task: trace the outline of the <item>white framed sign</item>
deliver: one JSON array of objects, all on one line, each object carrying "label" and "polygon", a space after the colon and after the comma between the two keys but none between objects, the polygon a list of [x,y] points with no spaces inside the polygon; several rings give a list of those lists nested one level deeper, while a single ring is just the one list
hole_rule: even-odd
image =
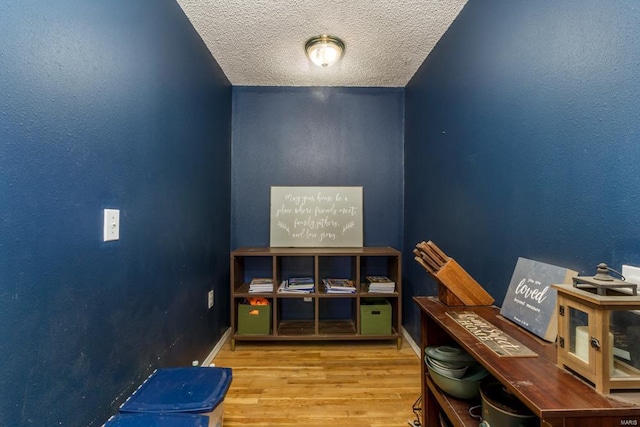
[{"label": "white framed sign", "polygon": [[275,247],[363,247],[363,216],[362,187],[307,187],[299,186],[287,187],[271,186],[270,225],[270,246]]}]

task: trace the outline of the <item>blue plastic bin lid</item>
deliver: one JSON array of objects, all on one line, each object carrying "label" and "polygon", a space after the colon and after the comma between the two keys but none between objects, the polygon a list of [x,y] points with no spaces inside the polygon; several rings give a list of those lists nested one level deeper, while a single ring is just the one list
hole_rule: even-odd
[{"label": "blue plastic bin lid", "polygon": [[110,418],[104,425],[104,427],[208,427],[209,423],[209,418],[205,416],[190,414],[161,414],[139,413],[128,413],[124,414],[118,414]]},{"label": "blue plastic bin lid", "polygon": [[170,413],[175,412],[204,413],[213,411],[223,400],[231,383],[232,377],[231,368],[208,367],[181,367],[179,368],[164,368],[155,370],[142,384],[120,407],[120,412]]}]

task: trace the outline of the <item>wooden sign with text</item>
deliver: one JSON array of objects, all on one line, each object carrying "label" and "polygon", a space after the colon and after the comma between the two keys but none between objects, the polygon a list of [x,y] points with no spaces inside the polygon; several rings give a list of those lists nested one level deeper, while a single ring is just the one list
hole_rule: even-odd
[{"label": "wooden sign with text", "polygon": [[495,326],[487,322],[475,313],[467,311],[449,311],[447,314],[476,338],[500,357],[536,357],[537,354]]},{"label": "wooden sign with text", "polygon": [[551,284],[564,284],[571,283],[574,276],[578,274],[576,271],[520,257],[517,262],[505,297],[500,311],[501,315],[547,341],[554,342],[557,336],[557,310],[556,306],[557,292],[551,288]]},{"label": "wooden sign with text", "polygon": [[271,187],[270,240],[270,246],[275,247],[363,247],[363,226],[362,187]]}]

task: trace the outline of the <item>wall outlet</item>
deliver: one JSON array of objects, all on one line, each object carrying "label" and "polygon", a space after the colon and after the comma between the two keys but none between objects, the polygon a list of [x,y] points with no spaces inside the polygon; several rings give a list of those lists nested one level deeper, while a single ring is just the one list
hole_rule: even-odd
[{"label": "wall outlet", "polygon": [[208,293],[208,300],[207,298],[208,309],[211,309],[214,305],[214,291],[212,290],[211,289]]}]

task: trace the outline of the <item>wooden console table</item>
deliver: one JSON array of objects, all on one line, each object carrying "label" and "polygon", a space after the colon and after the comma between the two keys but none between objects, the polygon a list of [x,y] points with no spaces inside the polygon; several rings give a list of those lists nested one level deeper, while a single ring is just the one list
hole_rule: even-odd
[{"label": "wooden console table", "polygon": [[[640,426],[640,393],[635,392],[604,395],[597,393],[595,389],[577,377],[556,365],[556,344],[543,341],[499,315],[499,310],[496,306],[460,307],[445,306],[436,297],[413,297],[421,312],[421,330],[422,358],[421,369],[423,405],[423,426],[440,427],[439,412],[443,411],[455,426],[477,427],[479,422],[468,415],[468,408],[480,402],[458,400],[442,392],[430,379],[424,363],[425,347],[440,345],[458,345],[469,353],[512,393],[539,417],[541,427],[601,427]],[[533,357],[500,357],[450,317],[447,311],[471,311],[538,354]]]}]

